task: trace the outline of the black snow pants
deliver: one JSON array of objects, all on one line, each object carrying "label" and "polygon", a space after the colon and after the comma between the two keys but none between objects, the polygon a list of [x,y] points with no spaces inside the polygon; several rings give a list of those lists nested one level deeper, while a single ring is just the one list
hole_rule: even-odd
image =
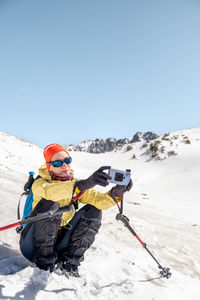
[{"label": "black snow pants", "polygon": [[[25,228],[23,229],[20,240],[20,248],[23,255],[29,260],[35,263],[39,266],[50,266],[60,261],[65,262],[70,265],[75,266],[79,266],[81,261],[83,261],[85,251],[91,246],[95,239],[95,237],[101,225],[102,212],[94,206],[87,204],[75,213],[75,214],[71,221],[64,227],[60,227],[61,221],[61,217],[56,217],[35,222],[31,224],[27,224]],[[32,217],[40,213],[46,212],[53,208],[57,203],[46,199],[42,199],[33,210]]]}]

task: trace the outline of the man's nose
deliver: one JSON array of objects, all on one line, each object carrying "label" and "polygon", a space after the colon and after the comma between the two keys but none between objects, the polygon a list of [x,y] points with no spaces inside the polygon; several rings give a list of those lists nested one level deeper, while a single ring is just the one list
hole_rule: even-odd
[{"label": "man's nose", "polygon": [[64,161],[62,167],[62,168],[66,169],[70,169],[70,165],[65,163]]}]

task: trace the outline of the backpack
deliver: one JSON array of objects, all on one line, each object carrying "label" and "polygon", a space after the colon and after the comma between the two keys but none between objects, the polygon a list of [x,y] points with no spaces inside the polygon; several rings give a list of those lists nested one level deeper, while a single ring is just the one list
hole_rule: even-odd
[{"label": "backpack", "polygon": [[[32,190],[32,185],[35,180],[41,177],[39,176],[38,175],[35,179],[34,176],[35,172],[30,171],[28,180],[24,186],[24,191],[21,195],[19,202],[18,201],[17,216],[18,220],[22,219],[21,218],[20,213],[20,206],[21,200],[23,196],[26,196],[25,204],[24,206],[22,220],[23,220],[30,216],[32,212],[33,195]],[[27,225],[25,223],[23,226],[19,226],[22,227],[21,230]],[[19,227],[18,230],[20,230]]]}]

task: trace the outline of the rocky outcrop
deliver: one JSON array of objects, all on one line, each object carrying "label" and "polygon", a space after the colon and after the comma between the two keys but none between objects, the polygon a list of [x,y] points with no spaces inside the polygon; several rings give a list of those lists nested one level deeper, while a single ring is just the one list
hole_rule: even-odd
[{"label": "rocky outcrop", "polygon": [[131,141],[131,143],[144,141],[148,141],[153,140],[159,137],[157,136],[159,135],[154,134],[156,133],[150,132],[149,131],[145,133],[139,132],[137,132],[133,137]]},{"label": "rocky outcrop", "polygon": [[117,140],[113,138],[107,138],[106,140],[100,139],[96,139],[92,142],[91,143],[88,148],[88,152],[93,153],[101,153],[113,151],[116,147],[117,143]]},{"label": "rocky outcrop", "polygon": [[113,138],[101,139],[97,138],[93,140],[90,140],[84,141],[80,144],[75,146],[76,145],[65,146],[65,148],[69,150],[80,151],[88,152],[93,153],[103,153],[113,151],[119,149],[124,145],[126,144],[128,145],[136,142],[143,141],[149,141],[157,138],[158,137],[155,133],[151,132],[141,133],[142,132],[138,132],[132,137],[134,138],[123,138],[116,140],[118,139]]}]

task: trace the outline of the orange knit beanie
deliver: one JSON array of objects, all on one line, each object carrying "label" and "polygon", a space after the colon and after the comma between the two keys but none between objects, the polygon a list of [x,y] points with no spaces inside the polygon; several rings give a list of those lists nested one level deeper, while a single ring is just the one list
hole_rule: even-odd
[{"label": "orange knit beanie", "polygon": [[[68,152],[60,145],[55,143],[53,143],[48,145],[47,145],[44,150],[44,157],[46,162],[50,162],[53,156],[58,152],[62,151],[66,152],[68,156],[70,156]],[[49,166],[47,163],[47,168],[49,168]]]}]

